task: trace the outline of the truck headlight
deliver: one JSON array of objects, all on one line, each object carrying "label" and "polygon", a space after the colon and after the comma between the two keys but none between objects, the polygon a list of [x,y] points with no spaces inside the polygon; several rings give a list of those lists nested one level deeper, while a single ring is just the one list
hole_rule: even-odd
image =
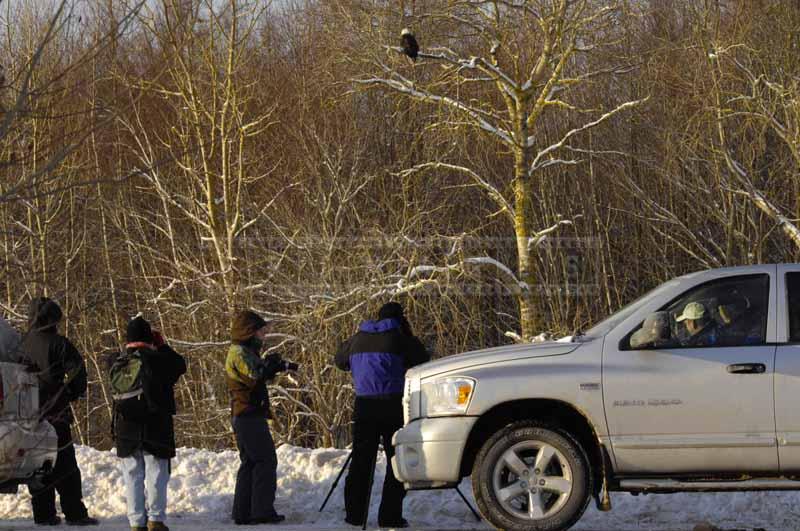
[{"label": "truck headlight", "polygon": [[475,385],[475,380],[467,377],[442,377],[421,385],[421,416],[444,416],[465,414],[470,402]]},{"label": "truck headlight", "polygon": [[403,404],[404,418],[404,425],[420,417],[420,379],[411,374],[406,377],[404,388]]}]

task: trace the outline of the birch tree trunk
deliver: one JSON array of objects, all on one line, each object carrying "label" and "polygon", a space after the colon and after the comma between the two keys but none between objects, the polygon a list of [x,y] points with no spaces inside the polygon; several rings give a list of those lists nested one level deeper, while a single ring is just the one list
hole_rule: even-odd
[{"label": "birch tree trunk", "polygon": [[[535,290],[538,284],[533,261],[538,243],[563,224],[559,218],[550,228],[536,228],[536,183],[545,168],[568,167],[582,163],[571,144],[579,135],[604,123],[620,112],[638,105],[641,101],[625,101],[601,112],[581,108],[566,100],[576,88],[593,78],[619,74],[623,69],[614,67],[595,71],[586,69],[583,57],[601,44],[597,38],[619,13],[621,3],[600,6],[590,0],[559,0],[515,4],[505,3],[465,2],[455,5],[438,3],[425,16],[432,21],[427,27],[432,34],[439,28],[447,36],[455,34],[474,44],[469,51],[459,53],[446,46],[423,42],[418,64],[408,70],[400,48],[389,45],[382,46],[392,55],[388,60],[376,57],[373,64],[380,74],[356,79],[358,85],[381,88],[398,95],[438,106],[446,113],[443,121],[432,124],[431,129],[468,127],[476,129],[501,150],[508,152],[514,175],[496,184],[472,168],[459,164],[448,164],[447,168],[459,172],[485,191],[507,218],[516,243],[516,276],[508,286],[517,295],[519,312],[519,333],[509,332],[511,336],[528,342],[539,333],[540,322],[536,313]],[[576,126],[548,139],[543,121],[560,117],[567,123],[579,122]],[[494,94],[476,100],[460,94],[460,88],[465,84],[494,87]],[[417,165],[406,173],[444,167],[434,162]],[[517,33],[536,27],[531,39],[516,39]],[[434,65],[446,73],[425,77]],[[575,116],[594,116],[588,121]],[[579,150],[581,156],[589,154],[588,150]],[[432,22],[441,23],[444,27],[438,28]],[[469,39],[476,32],[480,37]]]}]

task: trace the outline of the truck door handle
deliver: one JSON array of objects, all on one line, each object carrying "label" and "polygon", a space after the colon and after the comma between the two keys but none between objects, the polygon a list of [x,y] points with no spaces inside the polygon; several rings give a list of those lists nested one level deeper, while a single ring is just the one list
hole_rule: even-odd
[{"label": "truck door handle", "polygon": [[759,363],[746,363],[742,364],[732,364],[727,367],[727,372],[733,374],[762,374],[766,372],[766,368],[765,364]]}]

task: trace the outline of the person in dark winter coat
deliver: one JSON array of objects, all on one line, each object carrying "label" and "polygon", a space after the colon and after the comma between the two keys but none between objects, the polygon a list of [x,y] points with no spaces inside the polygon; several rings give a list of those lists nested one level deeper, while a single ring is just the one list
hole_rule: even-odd
[{"label": "person in dark winter coat", "polygon": [[392,302],[383,306],[376,321],[368,320],[360,324],[358,333],[342,344],[335,357],[336,367],[352,373],[356,394],[353,418],[353,439],[352,460],[345,484],[346,523],[362,526],[366,509],[365,504],[369,480],[378,450],[379,438],[383,438],[383,445],[387,460],[387,467],[378,518],[380,527],[408,527],[408,522],[401,516],[405,490],[394,474],[391,463],[394,452],[392,436],[403,424],[402,397],[405,373],[409,368],[428,361],[430,356],[420,341],[415,337],[399,303]]},{"label": "person in dark winter coat", "polygon": [[59,493],[61,508],[69,525],[98,525],[98,520],[90,518],[83,502],[81,473],[77,463],[70,426],[74,421],[69,404],[85,394],[87,386],[86,368],[82,357],[70,340],[58,333],[58,325],[62,318],[62,311],[56,302],[46,297],[32,299],[29,311],[29,330],[25,335],[19,348],[20,361],[28,365],[37,372],[40,387],[39,392],[42,417],[53,425],[57,433],[59,449],[55,466],[41,487],[30,487],[34,520],[38,525],[58,525],[61,520],[56,513],[55,492]]},{"label": "person in dark winter coat", "polygon": [[268,325],[258,314],[251,311],[243,311],[236,315],[232,324],[231,345],[225,362],[226,380],[231,395],[232,422],[240,455],[241,463],[237,474],[232,516],[236,525],[279,523],[286,518],[275,511],[274,504],[277,485],[277,457],[273,440],[267,420],[271,415],[267,382],[284,370],[297,370],[297,365],[284,361],[277,353],[261,358]]},{"label": "person in dark winter coat", "polygon": [[114,432],[118,458],[122,458],[122,469],[126,492],[128,518],[132,531],[166,531],[167,488],[170,475],[170,461],[175,455],[175,441],[173,417],[176,413],[174,387],[187,368],[185,360],[165,343],[160,333],[152,330],[151,326],[143,317],[136,317],[127,325],[126,342],[126,354],[139,353],[146,377],[142,378],[141,395],[115,403]]}]

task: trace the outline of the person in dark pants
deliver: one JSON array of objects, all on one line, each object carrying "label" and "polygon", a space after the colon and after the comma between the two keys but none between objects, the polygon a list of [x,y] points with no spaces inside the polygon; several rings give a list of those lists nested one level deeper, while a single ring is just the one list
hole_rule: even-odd
[{"label": "person in dark pants", "polygon": [[274,506],[277,484],[277,455],[267,420],[271,415],[267,382],[284,370],[297,370],[297,365],[285,361],[277,354],[272,354],[264,358],[260,356],[267,331],[267,323],[253,311],[245,311],[236,315],[232,327],[232,341],[225,363],[226,381],[231,394],[232,420],[241,462],[237,475],[232,513],[232,518],[237,525],[280,523],[286,518],[276,512]]},{"label": "person in dark pants", "polygon": [[174,387],[187,369],[185,359],[168,346],[159,332],[153,331],[149,323],[142,317],[137,317],[129,322],[126,333],[126,356],[137,352],[148,376],[142,381],[141,394],[115,403],[114,433],[118,457],[122,458],[122,470],[125,483],[128,518],[132,531],[169,531],[165,524],[167,507],[167,488],[171,472],[170,461],[176,455],[173,417],[176,413]]},{"label": "person in dark pants", "polygon": [[369,480],[378,450],[379,439],[382,437],[387,466],[378,518],[380,527],[408,527],[408,522],[403,518],[402,511],[405,489],[395,476],[391,464],[394,451],[392,436],[403,424],[402,397],[405,373],[409,368],[428,361],[430,356],[423,345],[413,334],[400,303],[392,302],[381,307],[377,321],[368,320],[360,324],[358,333],[342,344],[334,359],[338,368],[352,373],[356,394],[353,418],[353,439],[352,460],[345,483],[345,496],[346,522],[352,525],[362,526],[366,509],[365,504]]},{"label": "person in dark pants", "polygon": [[61,520],[56,513],[55,492],[59,494],[62,510],[68,524],[82,526],[97,525],[99,521],[90,517],[82,500],[81,474],[77,462],[70,426],[74,421],[69,404],[84,395],[87,387],[87,376],[83,359],[73,344],[65,337],[59,334],[57,328],[62,318],[62,312],[58,304],[49,298],[39,297],[31,301],[29,316],[29,329],[20,346],[20,361],[29,365],[38,373],[41,410],[43,418],[52,424],[57,433],[59,450],[54,468],[45,480],[43,486],[30,487],[34,520],[39,525],[59,525]]}]

